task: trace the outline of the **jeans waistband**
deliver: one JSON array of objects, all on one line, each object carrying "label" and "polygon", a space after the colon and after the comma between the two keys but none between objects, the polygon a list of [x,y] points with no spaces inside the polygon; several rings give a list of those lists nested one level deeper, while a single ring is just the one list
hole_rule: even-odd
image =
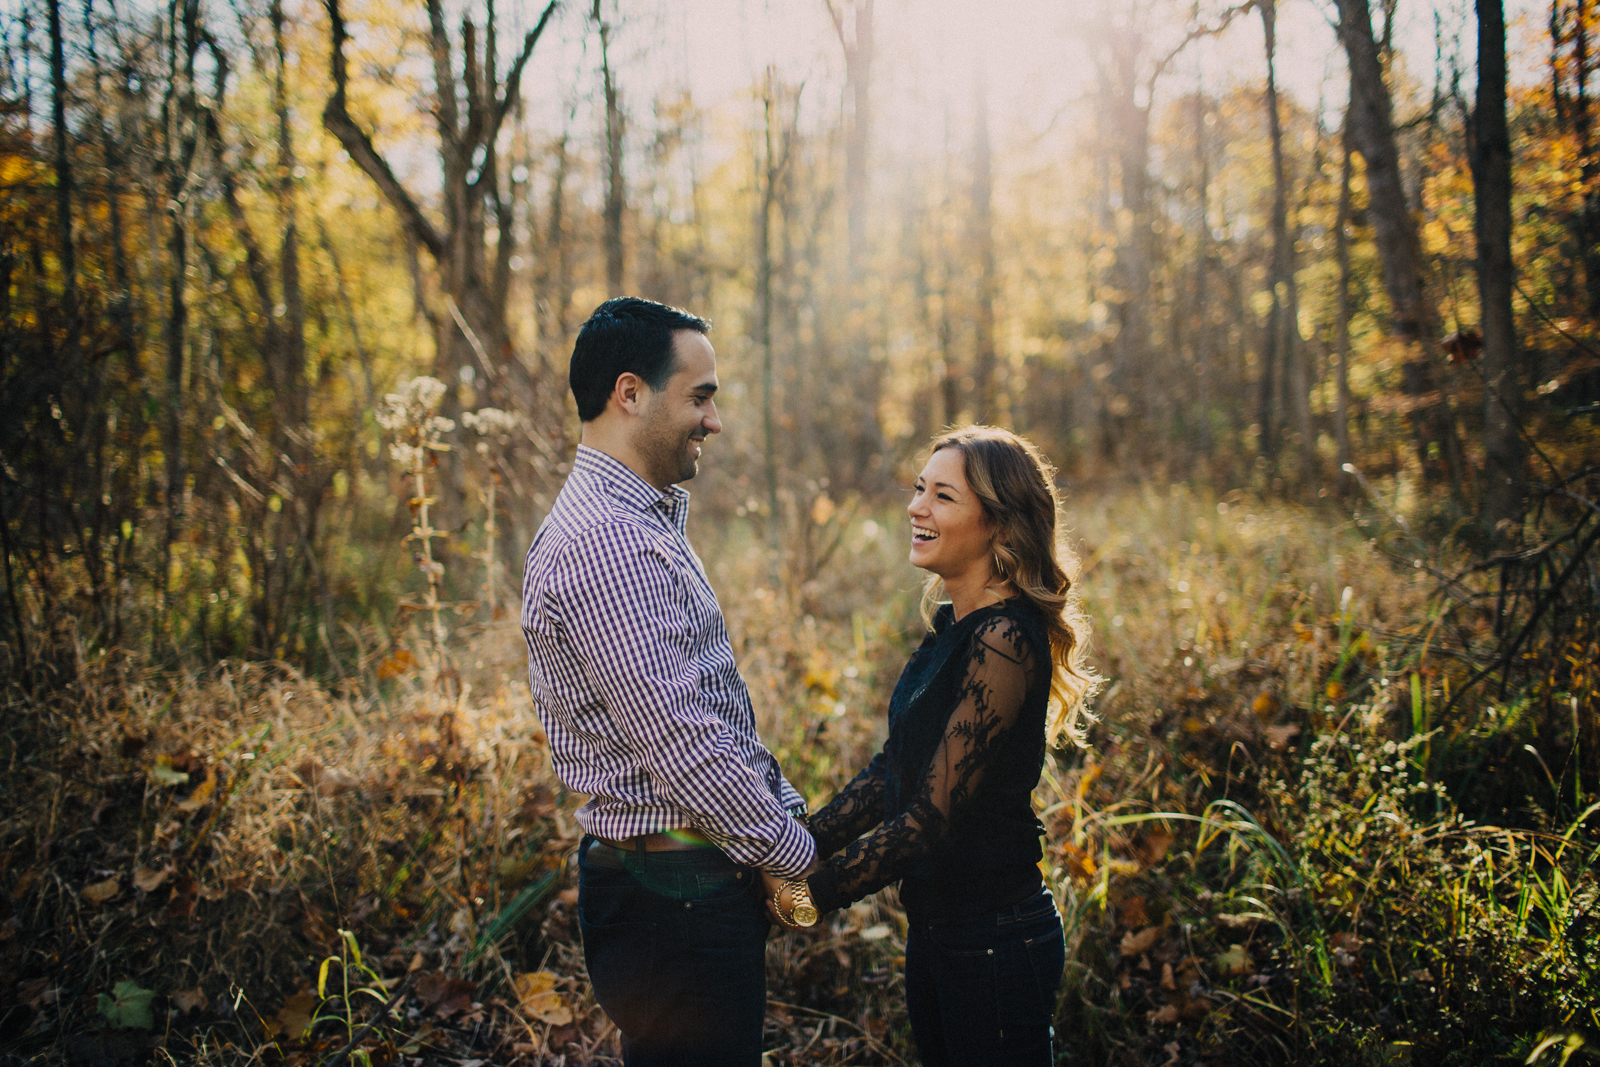
[{"label": "jeans waistband", "polygon": [[586,834],[580,843],[579,861],[594,867],[637,871],[646,868],[718,872],[738,870],[737,865],[720,849],[713,847],[671,851],[640,851],[620,849],[599,838]]},{"label": "jeans waistband", "polygon": [[953,916],[940,916],[928,918],[911,917],[910,927],[924,929],[954,927],[991,927],[999,929],[1033,922],[1058,913],[1054,899],[1048,888],[1041,888],[1029,892],[1022,900],[1004,906],[992,912],[982,912]]}]

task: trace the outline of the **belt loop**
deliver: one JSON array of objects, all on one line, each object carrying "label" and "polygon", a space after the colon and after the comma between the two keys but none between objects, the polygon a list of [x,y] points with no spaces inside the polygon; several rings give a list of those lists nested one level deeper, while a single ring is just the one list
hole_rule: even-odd
[{"label": "belt loop", "polygon": [[645,844],[645,835],[635,835],[633,839],[634,851],[641,854],[646,851]]}]

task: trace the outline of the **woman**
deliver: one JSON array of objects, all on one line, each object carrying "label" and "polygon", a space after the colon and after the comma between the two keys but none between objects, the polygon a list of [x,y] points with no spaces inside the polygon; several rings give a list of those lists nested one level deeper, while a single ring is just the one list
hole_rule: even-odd
[{"label": "woman", "polygon": [[1068,570],[1076,562],[1056,541],[1057,502],[1051,466],[1028,441],[1000,428],[968,427],[937,439],[908,506],[912,536],[910,563],[931,572],[924,608],[931,630],[905,667],[889,704],[889,739],[867,768],[810,821],[820,856],[830,857],[804,881],[787,881],[771,900],[778,921],[789,927],[813,924],[818,915],[853,902],[897,880],[909,923],[904,982],[914,1038],[925,1065],[1049,1064],[1051,1024],[1065,954],[1061,923],[1038,868],[1042,828],[1030,804],[1049,739],[1081,741],[1086,701],[1099,681],[1083,661],[1087,631]]}]

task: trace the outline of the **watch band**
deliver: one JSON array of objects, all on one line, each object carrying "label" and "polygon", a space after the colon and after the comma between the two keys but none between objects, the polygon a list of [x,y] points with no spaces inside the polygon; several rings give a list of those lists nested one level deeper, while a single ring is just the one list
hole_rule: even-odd
[{"label": "watch band", "polygon": [[809,928],[815,925],[820,918],[820,914],[813,901],[808,884],[804,879],[787,881],[784,886],[790,890],[793,906],[787,919],[796,928]]}]

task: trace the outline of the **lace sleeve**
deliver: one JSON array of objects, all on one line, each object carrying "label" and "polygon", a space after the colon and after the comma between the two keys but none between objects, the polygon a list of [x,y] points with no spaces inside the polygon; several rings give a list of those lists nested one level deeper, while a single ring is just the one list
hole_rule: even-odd
[{"label": "lace sleeve", "polygon": [[922,785],[905,810],[828,860],[808,882],[818,909],[826,912],[861,898],[904,876],[918,857],[950,834],[952,827],[960,825],[965,809],[983,780],[985,770],[1001,751],[1006,732],[1016,723],[1030,685],[1040,665],[1019,625],[1000,615],[976,632],[966,672],[939,745],[923,775]]},{"label": "lace sleeve", "polygon": [[883,820],[884,810],[886,756],[880,751],[860,773],[809,820],[809,828],[816,842],[818,860],[826,859]]}]

